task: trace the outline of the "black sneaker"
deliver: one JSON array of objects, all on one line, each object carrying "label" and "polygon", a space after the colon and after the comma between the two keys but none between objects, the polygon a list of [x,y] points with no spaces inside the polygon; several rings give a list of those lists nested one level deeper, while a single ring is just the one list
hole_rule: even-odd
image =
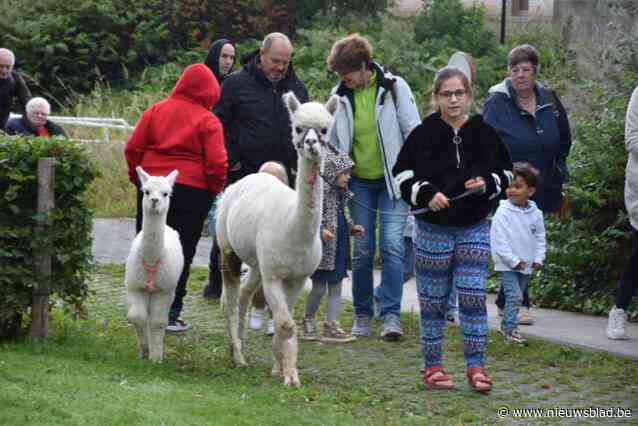
[{"label": "black sneaker", "polygon": [[169,323],[166,328],[166,331],[171,332],[181,332],[189,330],[191,327],[191,325],[187,323],[180,318],[177,319],[173,321],[169,321]]},{"label": "black sneaker", "polygon": [[204,287],[203,294],[203,298],[207,300],[219,300],[221,297],[221,291],[220,291],[209,284]]}]

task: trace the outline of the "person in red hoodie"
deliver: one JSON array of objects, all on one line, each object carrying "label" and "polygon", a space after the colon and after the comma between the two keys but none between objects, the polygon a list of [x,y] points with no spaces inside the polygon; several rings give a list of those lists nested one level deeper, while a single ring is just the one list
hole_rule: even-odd
[{"label": "person in red hoodie", "polygon": [[167,331],[185,331],[191,327],[180,318],[190,268],[207,214],[215,197],[224,187],[227,170],[227,153],[224,145],[223,126],[210,109],[219,101],[220,87],[211,70],[203,64],[195,64],[187,67],[176,84],[170,96],[144,111],[125,147],[125,155],[128,166],[129,180],[138,187],[136,229],[139,234],[142,224],[142,196],[135,167],[142,166],[148,174],[166,176],[176,168],[179,172],[173,191],[166,223],[179,233],[184,255],[184,267],[177,286],[174,300],[170,309]]}]

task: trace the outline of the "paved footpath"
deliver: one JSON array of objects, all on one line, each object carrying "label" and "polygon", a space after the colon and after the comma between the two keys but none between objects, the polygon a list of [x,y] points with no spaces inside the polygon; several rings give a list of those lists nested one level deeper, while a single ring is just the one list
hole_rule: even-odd
[{"label": "paved footpath", "polygon": [[[532,326],[522,326],[521,330],[524,335],[595,351],[603,351],[638,361],[638,323],[627,323],[628,333],[634,338],[624,341],[610,341],[605,334],[607,318],[602,316],[593,316],[548,309],[535,308],[531,311],[536,323]],[[93,229],[93,255],[97,263],[124,263],[135,234],[135,220],[127,218],[95,219]],[[405,284],[402,311],[407,312],[418,312],[419,308],[414,278]],[[202,238],[197,248],[194,265],[207,267],[211,244],[211,238]],[[496,329],[500,323],[493,300],[495,295],[488,295],[488,321],[490,328]],[[352,300],[350,279],[345,279],[343,288],[344,298]],[[380,273],[375,270],[375,285],[380,281]]]}]

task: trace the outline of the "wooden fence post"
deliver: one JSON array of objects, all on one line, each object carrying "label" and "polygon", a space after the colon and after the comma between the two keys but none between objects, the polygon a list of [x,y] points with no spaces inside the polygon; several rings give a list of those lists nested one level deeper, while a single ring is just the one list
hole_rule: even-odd
[{"label": "wooden fence post", "polygon": [[[48,310],[50,287],[51,274],[52,270],[51,265],[51,256],[49,247],[42,247],[40,252],[36,253],[35,258],[37,285],[33,292],[32,317],[32,321],[30,331],[30,336],[35,342],[42,343],[45,341],[48,335]],[[55,158],[43,158],[38,160],[38,199],[37,212],[39,217],[37,221],[38,232],[48,232],[49,221],[48,214],[53,209],[55,204],[54,184],[55,170],[54,168]]]}]

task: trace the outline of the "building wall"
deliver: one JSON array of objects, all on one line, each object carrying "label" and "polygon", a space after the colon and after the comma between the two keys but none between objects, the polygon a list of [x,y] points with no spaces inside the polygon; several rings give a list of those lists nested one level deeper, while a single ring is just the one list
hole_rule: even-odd
[{"label": "building wall", "polygon": [[[554,0],[528,0],[529,10],[527,13],[515,18],[526,21],[552,21],[554,12]],[[395,0],[393,12],[399,15],[411,15],[420,13],[423,4],[422,0]],[[468,6],[475,4],[481,4],[485,5],[487,13],[489,19],[493,20],[500,19],[501,13],[502,0],[462,0]],[[520,0],[507,0],[508,16],[512,16],[512,4]]]},{"label": "building wall", "polygon": [[[551,21],[553,17],[554,5],[554,0],[528,0],[528,11],[519,16],[524,17],[526,14],[527,19],[536,21],[540,20]],[[463,0],[466,5],[479,4],[485,5],[489,19],[500,19],[502,4],[502,0]],[[507,14],[508,16],[512,15],[515,0],[507,0]]]}]

